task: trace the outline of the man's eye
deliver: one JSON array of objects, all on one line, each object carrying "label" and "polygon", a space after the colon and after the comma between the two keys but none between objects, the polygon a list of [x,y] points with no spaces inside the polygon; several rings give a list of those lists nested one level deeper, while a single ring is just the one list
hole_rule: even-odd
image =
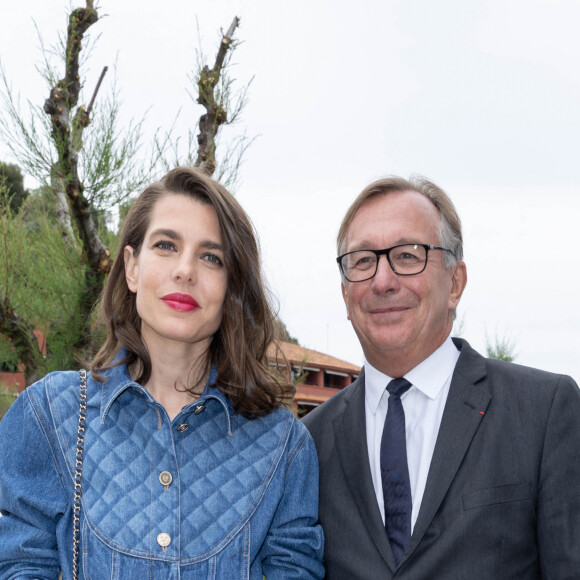
[{"label": "man's eye", "polygon": [[394,257],[395,261],[402,262],[411,263],[421,261],[421,258],[417,255],[413,253],[406,251],[398,253]]},{"label": "man's eye", "polygon": [[373,254],[364,254],[360,256],[353,256],[353,262],[351,266],[353,268],[365,269],[374,264],[376,260],[376,256]]}]

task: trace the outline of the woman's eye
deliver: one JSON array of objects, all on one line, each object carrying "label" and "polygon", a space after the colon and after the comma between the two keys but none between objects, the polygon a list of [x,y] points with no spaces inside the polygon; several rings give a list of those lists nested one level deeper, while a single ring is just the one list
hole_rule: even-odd
[{"label": "woman's eye", "polygon": [[212,253],[208,253],[203,255],[203,259],[209,262],[218,266],[223,266],[223,262],[221,258],[218,256]]},{"label": "woman's eye", "polygon": [[166,241],[160,241],[156,243],[155,242],[154,247],[166,251],[170,251],[174,249],[174,244],[170,242]]}]

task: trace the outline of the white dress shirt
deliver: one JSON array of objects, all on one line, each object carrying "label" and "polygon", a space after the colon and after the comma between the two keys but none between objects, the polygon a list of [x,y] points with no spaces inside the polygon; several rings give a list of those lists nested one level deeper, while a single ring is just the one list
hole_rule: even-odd
[{"label": "white dress shirt", "polygon": [[[425,488],[429,469],[454,369],[460,354],[450,337],[431,355],[403,377],[413,384],[411,388],[401,397],[405,418],[407,453],[412,499],[412,508],[411,529],[414,529]],[[365,411],[367,440],[370,466],[375,493],[382,517],[384,522],[384,507],[380,463],[380,451],[382,434],[387,411],[389,394],[386,388],[392,378],[380,372],[365,361]]]}]

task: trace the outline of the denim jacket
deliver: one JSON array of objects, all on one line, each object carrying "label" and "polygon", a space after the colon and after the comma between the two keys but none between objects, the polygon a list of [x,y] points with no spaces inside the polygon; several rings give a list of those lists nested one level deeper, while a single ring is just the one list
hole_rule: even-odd
[{"label": "denim jacket", "polygon": [[[200,399],[182,409],[173,421],[144,388],[131,380],[125,365],[109,370],[104,384],[89,378],[82,486],[80,578],[129,580],[156,579],[192,580],[197,579],[304,579],[322,578],[323,533],[317,524],[318,494],[318,466],[314,444],[304,426],[287,410],[281,408],[264,417],[249,421],[235,412],[229,399],[214,387],[215,369]],[[23,391],[0,424],[0,578],[57,579],[61,567],[64,580],[72,577],[74,469],[79,407],[79,373],[57,371]]]}]

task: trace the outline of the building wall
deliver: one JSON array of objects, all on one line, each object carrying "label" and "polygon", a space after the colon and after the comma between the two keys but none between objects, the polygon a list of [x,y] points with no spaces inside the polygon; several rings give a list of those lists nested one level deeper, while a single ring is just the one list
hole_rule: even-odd
[{"label": "building wall", "polygon": [[301,418],[344,388],[350,385],[358,377],[358,372],[354,373],[349,369],[326,369],[322,368],[316,369],[306,370],[307,374],[303,382],[296,385],[296,393],[294,401],[294,412]]}]

